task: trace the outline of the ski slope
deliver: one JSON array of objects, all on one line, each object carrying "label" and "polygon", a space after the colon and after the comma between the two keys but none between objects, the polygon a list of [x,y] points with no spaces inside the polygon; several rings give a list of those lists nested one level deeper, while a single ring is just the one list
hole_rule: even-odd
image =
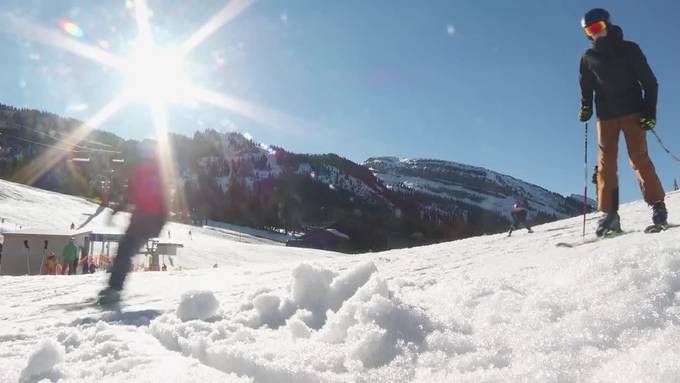
[{"label": "ski slope", "polygon": [[[0,382],[36,382],[41,380],[71,382],[479,382],[675,382],[680,372],[680,227],[656,235],[639,232],[649,222],[650,212],[642,201],[621,206],[622,225],[627,234],[570,249],[554,246],[558,242],[575,242],[581,239],[581,217],[536,226],[534,235],[520,229],[511,236],[493,235],[424,247],[360,255],[344,255],[256,243],[244,243],[216,236],[192,245],[188,258],[198,267],[192,270],[131,274],[125,293],[126,305],[119,311],[104,312],[80,303],[94,296],[104,284],[107,275],[0,277],[0,359]],[[15,221],[47,226],[69,224],[73,217],[93,207],[79,199],[33,190],[32,203],[6,198],[0,200],[0,214],[9,214],[19,206],[25,211],[12,217]],[[680,194],[672,193],[667,200],[671,221],[680,222]],[[597,215],[588,216],[588,232],[593,233]],[[221,267],[203,269],[217,261]]]},{"label": "ski slope", "polygon": [[[99,205],[78,197],[60,194],[6,181],[0,179],[0,217],[6,220],[1,224],[0,231],[14,231],[21,229],[58,230],[62,231],[70,228],[72,222],[78,231],[89,230],[102,233],[123,233],[129,220],[129,214],[125,213],[116,214],[111,221],[111,209],[102,209]],[[166,225],[159,236],[161,240],[180,243],[184,245],[177,260],[177,265],[183,268],[197,268],[238,263],[249,258],[252,262],[263,262],[276,261],[283,257],[287,257],[296,252],[279,253],[275,250],[284,244],[285,239],[284,235],[219,223],[211,221],[209,226],[199,227],[171,222]],[[258,253],[259,257],[251,257],[254,252]],[[304,250],[296,254],[307,254]],[[111,250],[115,253],[115,247]]]}]

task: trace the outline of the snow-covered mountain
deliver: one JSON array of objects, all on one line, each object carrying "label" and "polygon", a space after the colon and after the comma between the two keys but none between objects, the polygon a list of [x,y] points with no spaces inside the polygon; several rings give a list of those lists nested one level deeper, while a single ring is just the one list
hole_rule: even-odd
[{"label": "snow-covered mountain", "polygon": [[259,144],[238,133],[230,133],[206,132],[217,148],[213,155],[200,158],[198,162],[202,170],[209,173],[218,173],[216,179],[221,189],[226,192],[234,180],[244,181],[247,186],[252,189],[255,183],[265,180],[293,175],[308,177],[316,182],[324,184],[333,190],[348,192],[358,198],[374,202],[387,202],[382,194],[384,190],[382,186],[370,173],[357,164],[333,154],[321,155],[298,154],[286,151],[284,148]]},{"label": "snow-covered mountain", "polygon": [[[525,206],[534,221],[542,222],[579,215],[582,211],[582,200],[572,196],[566,197],[536,185],[486,169],[447,161],[428,159],[400,159],[393,157],[374,157],[367,160],[363,165],[369,168],[387,188],[398,194],[405,195],[420,201],[420,206],[424,213],[437,217],[461,217],[471,224],[477,223],[483,219],[474,216],[483,212],[492,217],[496,216],[500,222],[503,217],[508,217],[514,203],[520,200]],[[494,227],[487,216],[487,227]]]},{"label": "snow-covered mountain", "polygon": [[[206,236],[179,239],[193,249],[182,256],[199,269],[167,272],[132,272],[125,289],[125,306],[119,311],[105,312],[81,303],[95,296],[108,277],[105,273],[71,276],[0,276],[0,382],[259,382],[388,382],[392,383],[485,382],[577,382],[592,383],[675,382],[680,374],[680,248],[677,229],[657,234],[644,234],[639,230],[651,221],[649,209],[643,200],[620,206],[625,235],[568,248],[555,246],[559,242],[582,244],[580,216],[535,227],[535,234],[491,235],[422,247],[356,255],[238,242],[234,236]],[[0,182],[0,214],[25,227],[60,227],[88,219],[97,206],[76,198]],[[680,193],[670,193],[667,200],[671,221],[680,217]],[[594,232],[597,214],[587,216],[588,233]],[[98,215],[88,225],[104,225],[105,219]]]},{"label": "snow-covered mountain", "polygon": [[321,155],[295,154],[281,148],[258,144],[239,134],[207,131],[194,136],[194,145],[205,145],[207,154],[184,166],[184,176],[199,192],[214,189],[213,194],[190,198],[194,193],[188,192],[190,205],[206,204],[210,201],[236,201],[237,206],[222,206],[214,202],[204,210],[217,214],[224,211],[224,216],[214,218],[229,221],[240,219],[255,226],[266,225],[282,225],[297,231],[316,226],[332,226],[348,233],[353,240],[363,235],[368,238],[358,240],[355,250],[379,250],[441,241],[506,230],[509,226],[511,206],[518,200],[524,202],[534,223],[542,223],[582,213],[582,201],[571,197],[565,197],[529,183],[482,168],[435,160],[400,160],[388,157],[371,158],[361,165],[333,154]]},{"label": "snow-covered mountain", "polygon": [[393,217],[395,208],[388,191],[367,168],[334,154],[316,155],[291,153],[283,148],[258,144],[237,133],[221,133],[212,131],[195,134],[193,141],[201,156],[182,165],[188,204],[213,219],[228,222],[238,222],[256,227],[276,227],[298,232],[315,227],[332,227],[350,236],[353,251],[382,250],[395,246],[395,238],[405,237]]},{"label": "snow-covered mountain", "polygon": [[[373,170],[334,154],[296,154],[279,147],[259,144],[237,133],[224,133],[208,129],[189,137],[173,134],[170,138],[181,173],[178,198],[172,205],[174,216],[187,222],[209,219],[266,229],[273,228],[297,232],[316,227],[332,227],[349,234],[355,251],[378,250],[437,242],[504,230],[509,226],[509,208],[515,200],[525,200],[533,221],[542,222],[579,214],[582,202],[573,198],[565,198],[536,186],[488,170],[436,160],[398,160],[391,158],[372,158],[365,164]],[[49,168],[26,172],[25,167],[37,159],[49,147],[61,144],[80,122],[43,112],[0,105],[0,126],[4,132],[0,137],[0,178],[18,180],[50,190],[94,198],[118,198],[125,194],[126,176],[139,160],[136,140],[125,140],[110,133],[95,130],[73,151]]]}]

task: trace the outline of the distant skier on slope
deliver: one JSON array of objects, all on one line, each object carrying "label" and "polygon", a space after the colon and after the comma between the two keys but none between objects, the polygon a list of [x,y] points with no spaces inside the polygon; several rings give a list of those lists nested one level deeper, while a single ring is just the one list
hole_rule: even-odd
[{"label": "distant skier on slope", "polygon": [[621,230],[618,212],[618,191],[617,160],[618,138],[622,131],[626,141],[631,165],[637,176],[645,201],[652,206],[652,221],[658,232],[667,226],[667,212],[664,202],[665,193],[648,154],[645,131],[655,128],[658,86],[657,81],[638,44],[623,39],[622,28],[611,23],[609,14],[606,10],[597,8],[586,13],[582,20],[582,26],[586,35],[592,42],[592,47],[585,52],[580,61],[581,110],[579,116],[582,122],[588,121],[593,115],[593,93],[597,112],[598,140],[599,144],[597,181],[598,207],[605,215],[598,223],[596,234],[601,237],[608,232]]},{"label": "distant skier on slope", "polygon": [[116,256],[114,260],[109,281],[109,286],[100,292],[98,301],[100,305],[115,304],[120,300],[120,294],[123,288],[125,280],[132,263],[132,258],[137,252],[150,238],[158,236],[166,222],[168,213],[164,190],[162,184],[161,171],[155,145],[147,140],[140,145],[139,149],[143,162],[134,168],[129,180],[128,193],[128,200],[134,207],[128,228],[120,242]]},{"label": "distant skier on slope", "polygon": [[513,222],[508,233],[508,237],[511,236],[512,232],[519,229],[523,228],[527,229],[529,233],[533,233],[531,228],[527,221],[527,211],[520,202],[516,202],[513,206],[511,213],[512,218]]}]

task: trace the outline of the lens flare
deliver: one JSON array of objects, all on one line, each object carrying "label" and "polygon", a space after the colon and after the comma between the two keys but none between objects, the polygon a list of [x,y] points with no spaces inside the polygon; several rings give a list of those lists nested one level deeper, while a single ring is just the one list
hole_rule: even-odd
[{"label": "lens flare", "polygon": [[78,25],[67,19],[62,19],[58,21],[58,23],[59,27],[65,32],[75,37],[80,38],[84,37],[85,34],[82,28],[81,29]]},{"label": "lens flare", "polygon": [[[151,11],[147,5],[147,0],[126,0],[127,9],[133,10],[138,31],[135,48],[129,57],[121,57],[107,51],[110,46],[109,41],[99,40],[95,46],[76,40],[85,37],[84,29],[66,18],[57,21],[61,30],[76,39],[65,36],[60,31],[42,27],[15,15],[0,16],[11,30],[28,40],[55,47],[120,71],[127,77],[127,88],[81,125],[61,139],[65,145],[48,149],[17,172],[16,179],[23,183],[33,184],[50,169],[75,150],[81,141],[90,141],[86,137],[132,101],[145,101],[151,109],[152,118],[162,155],[164,179],[170,187],[177,178],[173,162],[167,126],[167,104],[178,99],[191,99],[218,107],[269,127],[281,129],[292,134],[303,134],[312,129],[307,122],[291,115],[197,86],[183,76],[184,57],[257,0],[231,0],[207,22],[199,28],[177,47],[170,50],[162,49],[154,41],[150,23]],[[226,65],[225,57],[217,56],[217,66]],[[89,110],[89,105],[74,105],[74,109]],[[29,84],[21,78],[18,86],[25,88]],[[240,42],[239,49],[244,46]]]},{"label": "lens flare", "polygon": [[126,74],[128,79],[127,88],[132,95],[139,100],[147,102],[153,100],[167,102],[172,101],[177,102],[184,96],[188,81],[183,73],[182,62],[180,58],[172,52],[166,51],[153,47],[144,49],[140,46],[130,58],[130,64],[129,69]]}]

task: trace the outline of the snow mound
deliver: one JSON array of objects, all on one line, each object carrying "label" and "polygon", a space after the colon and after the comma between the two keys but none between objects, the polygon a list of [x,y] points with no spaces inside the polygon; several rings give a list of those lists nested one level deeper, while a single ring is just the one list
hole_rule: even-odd
[{"label": "snow mound", "polygon": [[291,283],[284,297],[265,289],[251,298],[253,303],[242,306],[239,312],[223,316],[222,320],[213,322],[186,322],[168,313],[152,321],[149,332],[169,349],[191,356],[210,366],[225,372],[248,376],[259,382],[303,382],[338,381],[356,374],[369,373],[373,368],[402,363],[424,348],[429,334],[437,327],[424,311],[401,302],[378,274],[375,264],[368,262],[340,274],[321,267],[302,264],[293,269]]},{"label": "snow mound", "polygon": [[65,352],[64,347],[54,340],[46,340],[30,355],[27,365],[21,373],[21,382],[39,382],[46,379],[50,381],[58,381],[62,376],[57,365],[61,363],[64,359]]},{"label": "snow mound", "polygon": [[219,308],[219,303],[211,291],[187,291],[182,295],[180,303],[176,311],[176,316],[183,321],[196,320],[205,320],[214,316],[215,316]]},{"label": "snow mound", "polygon": [[417,351],[423,344],[428,332],[432,331],[434,326],[425,313],[418,309],[404,304],[391,294],[385,281],[375,275],[357,293],[343,305],[337,313],[330,313],[329,319],[318,335],[322,341],[333,344],[340,344],[344,343],[349,350],[351,360],[361,362],[361,365],[352,365],[355,369],[379,367],[388,364],[399,354],[409,351]]},{"label": "snow mound", "polygon": [[325,324],[328,310],[337,311],[347,299],[354,295],[357,290],[366,283],[377,268],[371,261],[360,265],[354,269],[342,275],[335,275],[332,271],[307,264],[301,264],[292,271],[292,279],[289,291],[289,297],[281,298],[277,295],[268,291],[254,296],[251,305],[243,305],[247,309],[253,308],[253,312],[244,322],[248,327],[255,328],[266,326],[274,329],[283,325],[294,315],[308,327],[314,329],[319,329]]}]

